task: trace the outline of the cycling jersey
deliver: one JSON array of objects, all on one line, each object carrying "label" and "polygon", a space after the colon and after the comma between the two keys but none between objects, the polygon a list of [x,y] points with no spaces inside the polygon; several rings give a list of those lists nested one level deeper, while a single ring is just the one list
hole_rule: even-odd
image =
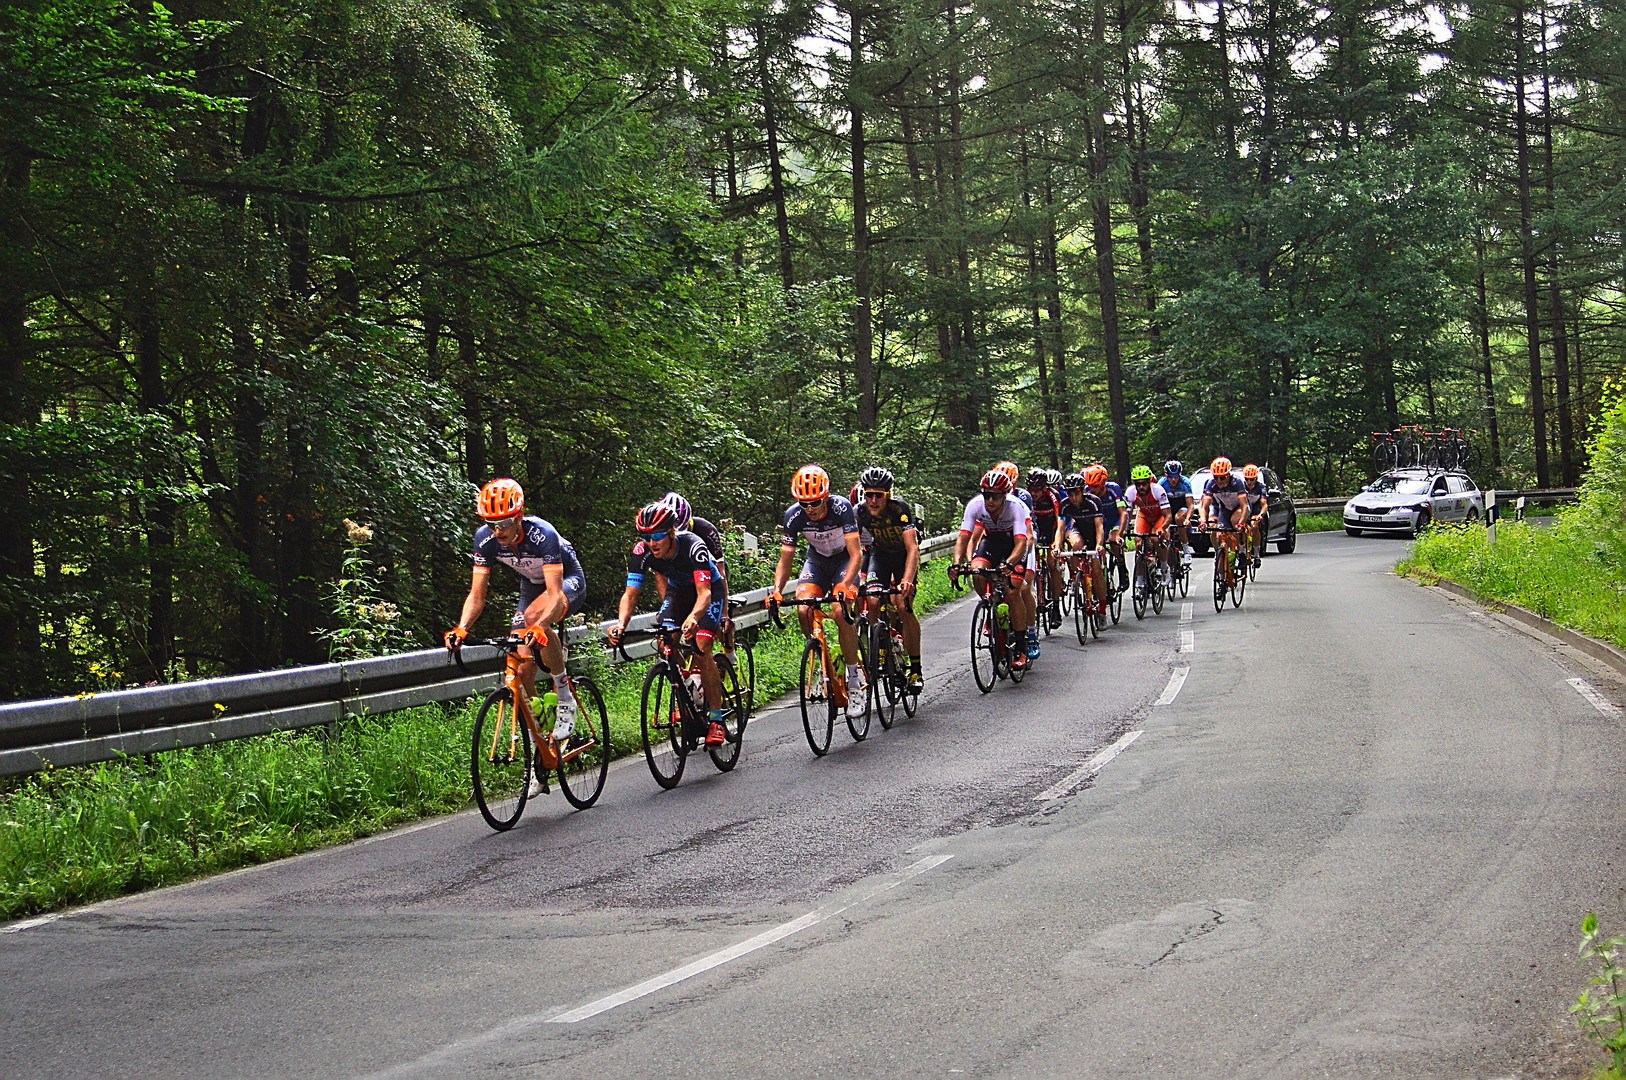
[{"label": "cycling jersey", "polygon": [[857,506],[856,519],[863,547],[867,551],[898,553],[905,551],[904,534],[916,532],[916,526],[907,504],[897,498],[889,498],[879,514],[871,512],[867,503]]},{"label": "cycling jersey", "polygon": [[1032,498],[1032,511],[1035,542],[1041,545],[1051,545],[1061,511],[1060,502],[1054,490],[1046,488],[1036,495],[1029,493]]},{"label": "cycling jersey", "polygon": [[717,527],[707,520],[697,516],[693,516],[688,530],[702,539],[711,553],[719,562],[724,559],[724,549],[721,535]]},{"label": "cycling jersey", "polygon": [[1244,482],[1234,474],[1230,474],[1225,477],[1212,477],[1205,483],[1204,492],[1223,513],[1227,520],[1237,510],[1246,494],[1246,488]]},{"label": "cycling jersey", "polygon": [[507,548],[499,543],[490,525],[482,525],[473,537],[473,562],[476,567],[488,567],[497,562],[512,567],[524,580],[540,585],[545,582],[544,567],[560,565],[566,578],[583,576],[581,567],[573,548],[548,522],[538,517],[528,516],[523,519],[524,533],[517,547]]},{"label": "cycling jersey", "polygon": [[1081,493],[1080,500],[1075,504],[1070,495],[1061,505],[1061,515],[1067,523],[1067,529],[1078,531],[1081,536],[1094,536],[1093,520],[1102,516],[1102,506],[1097,497],[1086,491]]},{"label": "cycling jersey", "polygon": [[798,535],[805,536],[811,552],[823,556],[834,556],[845,552],[845,536],[859,531],[851,503],[842,497],[830,495],[825,516],[817,521],[812,520],[798,502],[791,504],[785,511],[783,529],[783,547],[794,550]]},{"label": "cycling jersey", "polygon": [[1107,532],[1120,526],[1122,517],[1120,505],[1122,491],[1115,482],[1108,481],[1104,484],[1102,493],[1089,492],[1097,501],[1100,507],[1103,527]]},{"label": "cycling jersey", "polygon": [[962,533],[970,534],[976,525],[981,525],[986,534],[1012,537],[1030,535],[1031,514],[1026,504],[1007,496],[997,516],[989,512],[983,496],[979,495],[966,504],[960,529]]},{"label": "cycling jersey", "polygon": [[1251,509],[1255,512],[1263,508],[1267,501],[1268,489],[1263,483],[1250,483],[1244,479],[1244,491],[1249,501]]},{"label": "cycling jersey", "polygon": [[1127,489],[1124,498],[1131,508],[1139,511],[1150,512],[1160,509],[1167,511],[1170,505],[1169,493],[1158,483],[1153,481],[1144,495],[1138,485],[1133,484]]},{"label": "cycling jersey", "polygon": [[700,585],[710,585],[723,576],[715,556],[706,542],[697,533],[682,531],[675,533],[675,547],[672,555],[664,560],[655,556],[648,541],[640,540],[634,545],[629,559],[626,583],[629,587],[642,588],[646,573],[658,573],[667,579],[669,589],[687,590],[691,595]]},{"label": "cycling jersey", "polygon": [[1185,508],[1188,504],[1187,500],[1194,498],[1194,491],[1188,477],[1183,475],[1173,478],[1165,477],[1162,484],[1170,499],[1171,504],[1178,508]]}]

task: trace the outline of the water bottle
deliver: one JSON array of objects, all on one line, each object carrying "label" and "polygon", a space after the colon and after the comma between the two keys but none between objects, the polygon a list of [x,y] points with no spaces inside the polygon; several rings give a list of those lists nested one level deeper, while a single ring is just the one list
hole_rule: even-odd
[{"label": "water bottle", "polygon": [[1008,604],[1002,603],[997,606],[997,617],[999,625],[1002,630],[1010,630],[1010,618]]},{"label": "water bottle", "polygon": [[703,683],[699,672],[690,672],[685,678],[685,682],[688,688],[692,700],[698,709],[703,711],[705,707],[705,700]]}]

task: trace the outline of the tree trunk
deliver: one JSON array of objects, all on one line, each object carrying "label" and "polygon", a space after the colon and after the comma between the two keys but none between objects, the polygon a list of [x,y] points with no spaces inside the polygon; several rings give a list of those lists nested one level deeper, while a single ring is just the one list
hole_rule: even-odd
[{"label": "tree trunk", "polygon": [[[0,582],[16,582],[6,592],[15,599],[0,608],[0,697],[14,698],[29,690],[37,657],[38,624],[33,605],[34,552],[28,522],[32,507],[25,473],[19,467],[0,480],[0,502],[7,508],[0,516]],[[27,325],[28,296],[20,281],[13,287],[0,288],[0,423],[24,426],[33,422],[24,368],[31,336]],[[32,158],[20,151],[4,163],[3,185],[11,201],[21,202],[30,185]],[[28,239],[28,229],[18,216],[8,216],[0,225],[9,241],[20,248]]]},{"label": "tree trunk", "polygon": [[[923,179],[912,111],[907,104],[900,103],[900,124],[904,142],[906,162],[910,177],[913,202],[930,227],[930,236],[923,248],[929,286],[935,290],[941,287],[943,276],[938,251],[942,229],[936,201],[927,196],[928,189]],[[941,369],[945,374],[945,417],[950,426],[959,429],[962,425],[959,413],[958,392],[953,384],[954,342],[949,323],[940,305],[935,305],[932,314]],[[933,189],[939,186],[939,177],[934,170]]]},{"label": "tree trunk", "polygon": [[1485,270],[1485,247],[1483,235],[1476,235],[1476,280],[1478,311],[1478,326],[1489,440],[1493,483],[1501,468],[1501,456],[1496,405]]},{"label": "tree trunk", "polygon": [[1027,235],[1028,289],[1034,352],[1041,397],[1041,409],[1050,466],[1059,469],[1060,464],[1047,366],[1045,339],[1040,306],[1039,261],[1037,246],[1033,236],[1034,228],[1031,183],[1027,146],[1025,136],[1020,143],[1022,178],[1023,230]]},{"label": "tree trunk", "polygon": [[1532,226],[1527,109],[1525,87],[1525,10],[1522,1],[1514,5],[1516,137],[1517,179],[1520,219],[1521,262],[1523,274],[1526,340],[1529,365],[1533,444],[1538,488],[1548,488],[1551,482],[1548,458],[1548,439],[1544,388],[1540,346],[1540,319]]},{"label": "tree trunk", "polygon": [[855,309],[854,314],[854,351],[858,398],[858,426],[861,431],[872,432],[876,428],[877,412],[873,349],[873,331],[871,301],[871,272],[868,235],[865,154],[864,113],[859,101],[862,63],[863,6],[854,0],[851,18],[851,68],[848,87],[851,113],[851,147]]},{"label": "tree trunk", "polygon": [[[1549,239],[1548,307],[1555,363],[1556,403],[1558,414],[1558,442],[1562,485],[1572,488],[1577,482],[1574,447],[1568,350],[1560,283],[1560,246],[1555,235]],[[1552,219],[1549,229],[1556,234],[1556,208],[1552,126],[1552,106],[1547,51],[1547,17],[1544,3],[1540,23],[1542,34],[1541,62],[1543,93],[1543,125],[1545,180],[1548,212]]]},{"label": "tree trunk", "polygon": [[1110,199],[1107,185],[1109,168],[1104,108],[1107,92],[1101,56],[1105,47],[1105,0],[1094,0],[1091,38],[1090,81],[1094,94],[1090,109],[1091,167],[1094,242],[1113,437],[1114,467],[1121,483],[1126,481],[1130,470],[1127,421],[1120,350]]},{"label": "tree trunk", "polygon": [[1235,129],[1236,112],[1233,99],[1229,52],[1228,30],[1225,0],[1216,0],[1216,46],[1218,54],[1222,110],[1222,126],[1229,158],[1235,158],[1237,154],[1237,141]]},{"label": "tree trunk", "polygon": [[489,479],[484,417],[481,399],[476,388],[477,347],[466,301],[456,326],[459,378],[463,385],[461,393],[464,425],[464,456],[465,476],[471,483],[482,485]]},{"label": "tree trunk", "polygon": [[762,100],[771,186],[774,200],[781,282],[785,291],[789,292],[795,284],[785,187],[779,145],[778,124],[768,58],[765,28],[760,22],[755,29],[757,44],[757,64]]},{"label": "tree trunk", "polygon": [[1062,322],[1063,309],[1060,285],[1058,239],[1054,208],[1053,178],[1047,163],[1044,184],[1046,230],[1043,240],[1043,251],[1050,351],[1054,364],[1054,391],[1057,407],[1060,453],[1064,468],[1074,468],[1074,430],[1072,406],[1066,368],[1066,353]]},{"label": "tree trunk", "polygon": [[[175,653],[173,617],[175,500],[161,493],[153,496],[144,508],[149,576],[142,681],[165,681]],[[143,294],[137,300],[137,341],[138,387],[144,413],[167,417],[169,402],[163,376],[162,344],[154,278],[150,269],[141,286]],[[149,491],[161,492],[170,480],[161,460],[162,448],[149,440],[143,476]]]},{"label": "tree trunk", "polygon": [[[957,43],[951,47],[948,65],[950,133],[949,156],[950,197],[958,271],[957,280],[958,333],[957,364],[969,398],[966,407],[966,432],[975,435],[978,429],[977,409],[980,403],[988,408],[987,418],[990,432],[992,428],[992,402],[988,400],[991,387],[977,376],[975,306],[972,300],[968,230],[963,181],[963,146],[960,56]],[[957,41],[957,8],[960,0],[949,0],[947,11],[950,41]]]}]

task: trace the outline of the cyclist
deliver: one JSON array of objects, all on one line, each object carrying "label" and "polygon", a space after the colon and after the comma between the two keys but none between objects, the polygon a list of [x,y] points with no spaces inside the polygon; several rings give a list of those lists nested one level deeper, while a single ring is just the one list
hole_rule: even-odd
[{"label": "cyclist", "polygon": [[1167,571],[1161,538],[1170,519],[1170,499],[1166,491],[1153,478],[1150,467],[1143,465],[1133,467],[1131,474],[1132,485],[1125,493],[1126,502],[1135,512],[1134,530],[1138,549],[1149,554],[1154,569],[1160,567]]},{"label": "cyclist", "polygon": [[1248,523],[1253,543],[1252,565],[1257,568],[1261,565],[1261,557],[1268,532],[1268,490],[1262,479],[1261,470],[1256,464],[1249,463],[1243,467],[1243,480],[1248,509]]},{"label": "cyclist", "polygon": [[721,712],[721,680],[713,653],[714,640],[721,632],[726,591],[723,572],[707,542],[694,532],[679,529],[679,518],[668,498],[641,508],[633,520],[640,539],[633,548],[616,624],[608,629],[606,637],[613,646],[620,641],[635,611],[638,597],[648,574],[655,575],[662,600],[656,623],[681,619],[682,639],[695,645],[708,716],[705,746],[720,746],[727,740]]},{"label": "cyclist", "polygon": [[694,515],[690,503],[679,493],[668,491],[660,502],[672,510],[677,530],[692,532],[703,540],[715,561],[718,575],[713,584],[713,598],[718,602],[723,613],[723,650],[718,661],[732,667],[736,662],[732,621],[728,616],[728,571],[721,532],[712,522]]},{"label": "cyclist", "polygon": [[1183,464],[1175,458],[1165,462],[1163,486],[1170,498],[1177,538],[1181,546],[1183,564],[1189,565],[1192,560],[1193,550],[1189,541],[1189,518],[1195,503],[1195,495],[1189,479],[1183,475]]},{"label": "cyclist", "polygon": [[[797,599],[831,596],[852,601],[857,595],[856,582],[862,559],[860,540],[855,516],[849,500],[830,493],[830,477],[822,467],[812,464],[801,467],[794,476],[790,488],[796,501],[787,508],[784,516],[781,552],[769,600],[776,604],[783,599],[783,590],[790,577],[798,536],[806,536],[809,550],[797,582]],[[857,646],[855,626],[847,617],[844,605],[835,604],[834,613],[841,649],[846,662],[845,708],[863,707],[866,686]],[[804,606],[797,610],[805,634],[811,636],[813,629],[813,610]]]},{"label": "cyclist", "polygon": [[1093,578],[1097,609],[1096,614],[1104,614],[1106,610],[1105,548],[1106,532],[1101,501],[1088,490],[1086,476],[1076,473],[1064,479],[1066,497],[1060,506],[1068,549],[1079,554],[1085,561],[1085,566]]},{"label": "cyclist", "polygon": [[1050,585],[1048,613],[1053,625],[1059,625],[1061,616],[1059,600],[1062,588],[1060,563],[1055,554],[1062,541],[1061,510],[1061,499],[1050,479],[1051,470],[1033,468],[1027,473],[1026,486],[1031,506],[1033,542],[1036,549],[1035,574],[1046,574]]},{"label": "cyclist", "polygon": [[1118,591],[1126,591],[1128,586],[1128,571],[1125,562],[1125,551],[1122,536],[1122,512],[1125,506],[1119,484],[1108,479],[1108,471],[1103,464],[1095,463],[1085,469],[1084,473],[1087,489],[1097,500],[1101,508],[1103,530],[1107,537],[1107,549],[1111,553],[1113,568],[1117,570]]},{"label": "cyclist", "polygon": [[567,675],[563,635],[547,628],[580,611],[585,593],[585,576],[572,546],[543,518],[524,515],[524,494],[520,485],[510,478],[493,479],[479,491],[476,501],[477,513],[485,523],[474,533],[472,581],[457,624],[443,636],[447,649],[459,648],[485,607],[492,563],[504,563],[521,576],[518,599],[510,627],[528,640],[517,652],[526,660],[520,676],[527,694],[534,697],[537,655],[552,674],[557,698],[555,739],[564,740],[572,734],[577,705]]},{"label": "cyclist", "polygon": [[[1200,505],[1200,522],[1205,527],[1217,530],[1213,547],[1215,558],[1223,558],[1223,549],[1234,546],[1247,512],[1246,492],[1242,479],[1232,474],[1231,462],[1227,457],[1219,456],[1214,459],[1210,467],[1212,476],[1205,484]],[[1222,514],[1225,524],[1221,526]]]},{"label": "cyclist", "polygon": [[[1031,602],[1024,581],[1030,537],[1030,515],[1025,504],[1012,496],[1012,483],[1008,473],[996,466],[984,474],[980,482],[980,494],[966,504],[949,573],[952,583],[958,584],[958,567],[963,564],[974,535],[981,538],[972,551],[971,567],[988,568],[998,563],[1014,586],[1006,594],[1011,628],[1018,637],[1026,630],[1027,644],[1025,653],[1019,648],[1014,651],[1013,664],[1022,668],[1040,655],[1037,631],[1031,619]],[[984,579],[976,579],[975,584],[980,594],[985,594],[988,586]]]},{"label": "cyclist", "polygon": [[[909,656],[909,685],[912,692],[919,693],[923,682],[921,663],[920,624],[912,609],[919,568],[918,531],[909,507],[903,501],[892,496],[895,479],[891,471],[876,465],[865,470],[860,479],[864,499],[855,514],[865,554],[865,568],[871,578],[882,584],[899,589],[897,605],[900,615],[900,628]],[[867,602],[872,617],[878,610],[883,598],[873,596]]]}]

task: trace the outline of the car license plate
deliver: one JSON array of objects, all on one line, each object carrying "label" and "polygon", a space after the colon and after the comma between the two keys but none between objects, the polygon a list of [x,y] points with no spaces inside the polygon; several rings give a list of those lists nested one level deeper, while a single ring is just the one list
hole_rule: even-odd
[{"label": "car license plate", "polygon": [[1362,514],[1357,516],[1359,520],[1365,522],[1381,522],[1384,518],[1380,515]]}]

